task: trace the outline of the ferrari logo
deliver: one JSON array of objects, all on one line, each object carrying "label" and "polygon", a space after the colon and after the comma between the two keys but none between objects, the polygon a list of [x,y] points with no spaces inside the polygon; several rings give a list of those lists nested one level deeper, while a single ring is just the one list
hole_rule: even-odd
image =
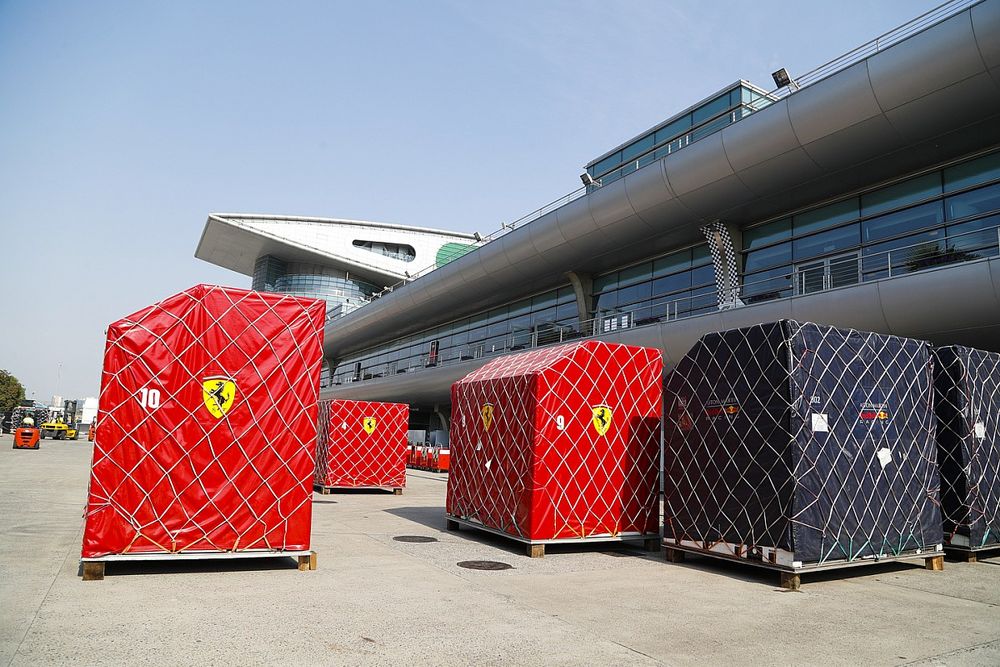
[{"label": "ferrari logo", "polygon": [[494,406],[488,403],[482,406],[481,411],[482,420],[483,420],[484,429],[488,431],[490,429],[493,422]]},{"label": "ferrari logo", "polygon": [[365,417],[363,420],[363,428],[365,432],[369,435],[373,433],[375,429],[377,424],[377,420],[373,417]]},{"label": "ferrari logo", "polygon": [[203,379],[203,400],[211,415],[218,419],[226,415],[232,406],[235,398],[236,390],[236,382],[227,377],[220,376]]},{"label": "ferrari logo", "polygon": [[592,406],[592,423],[599,436],[604,436],[608,430],[611,424],[613,416],[611,408],[605,405]]}]

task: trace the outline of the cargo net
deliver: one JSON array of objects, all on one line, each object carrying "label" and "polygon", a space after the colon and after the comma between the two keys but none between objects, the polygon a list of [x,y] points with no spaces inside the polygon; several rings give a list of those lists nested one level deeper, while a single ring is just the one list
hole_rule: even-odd
[{"label": "cargo net", "polygon": [[402,404],[373,402],[335,401],[324,401],[325,424],[321,424],[322,435],[317,446],[316,485],[324,487],[358,487],[403,488],[405,484],[405,465],[408,407]]},{"label": "cargo net", "polygon": [[997,439],[1000,410],[1000,354],[956,346],[937,348],[934,353],[936,363],[935,370],[936,410],[938,421],[938,453],[941,476],[941,497],[945,541],[953,546],[976,549],[1000,545],[1000,444]]},{"label": "cargo net", "polygon": [[[99,420],[89,492],[83,556],[96,557],[112,553],[264,550],[308,549],[311,514],[311,477],[314,466],[315,419],[322,332],[322,302],[237,289],[199,285],[109,326]],[[208,416],[205,378],[222,368],[236,381],[236,394],[231,409],[219,418]]]},{"label": "cargo net", "polygon": [[[657,492],[659,460],[659,427],[662,402],[662,359],[658,351],[618,345],[613,357],[600,353],[573,353],[578,343],[505,357],[490,363],[453,387],[452,439],[448,489],[448,513],[524,539],[538,540],[659,533],[659,504]],[[603,402],[612,404],[612,424],[604,437],[595,432],[593,407]],[[615,388],[596,400],[594,386]],[[482,413],[485,405],[492,406],[488,416]],[[484,429],[484,419],[492,422]]]},{"label": "cargo net", "polygon": [[941,541],[929,354],[925,342],[791,321],[785,321],[703,336],[667,379],[664,537],[697,548],[749,559],[776,558],[781,550],[794,562],[820,563],[899,555],[907,551],[936,547]]}]

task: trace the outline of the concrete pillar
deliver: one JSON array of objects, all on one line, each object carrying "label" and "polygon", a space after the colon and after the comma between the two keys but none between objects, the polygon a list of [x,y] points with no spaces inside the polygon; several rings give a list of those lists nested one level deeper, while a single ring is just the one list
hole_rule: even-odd
[{"label": "concrete pillar", "polygon": [[[591,319],[591,305],[593,302],[593,280],[591,275],[572,272],[568,272],[566,275],[572,285],[576,299],[578,310],[579,323],[582,331],[585,322]],[[582,332],[586,334],[591,332]]]}]

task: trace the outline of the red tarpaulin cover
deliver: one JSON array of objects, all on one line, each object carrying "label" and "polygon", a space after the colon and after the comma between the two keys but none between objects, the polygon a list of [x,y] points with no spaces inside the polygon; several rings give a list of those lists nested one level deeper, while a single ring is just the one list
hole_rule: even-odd
[{"label": "red tarpaulin cover", "polygon": [[312,483],[325,302],[291,296],[200,284],[111,324],[108,330],[82,554],[84,558],[127,553],[250,550],[307,550],[310,544]]},{"label": "red tarpaulin cover", "polygon": [[659,427],[662,404],[662,358],[659,350],[593,341],[587,341],[498,358],[452,385],[451,456],[447,495],[447,514],[530,541],[619,535],[626,533],[648,535],[658,534]]},{"label": "red tarpaulin cover", "polygon": [[320,413],[321,427],[317,449],[316,484],[325,487],[364,487],[405,488],[405,468],[409,407],[405,404],[342,400],[323,401]]}]

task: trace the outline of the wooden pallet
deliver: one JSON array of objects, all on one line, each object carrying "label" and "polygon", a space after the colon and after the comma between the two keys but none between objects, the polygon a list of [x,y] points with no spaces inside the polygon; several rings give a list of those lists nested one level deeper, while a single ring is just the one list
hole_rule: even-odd
[{"label": "wooden pallet", "polygon": [[661,540],[660,536],[648,537],[635,536],[613,537],[606,537],[533,541],[525,540],[500,531],[470,522],[449,517],[446,520],[446,529],[450,531],[459,531],[462,525],[469,528],[498,535],[513,541],[522,543],[525,548],[525,554],[530,558],[544,558],[546,545],[555,544],[574,544],[600,542],[617,542],[642,541],[646,552],[659,552]]},{"label": "wooden pallet", "polygon": [[393,495],[401,496],[403,492],[403,487],[382,487],[370,486],[348,487],[329,487],[317,485],[314,485],[314,490],[322,495],[329,495],[337,491],[358,489],[365,490],[381,490],[392,491]]},{"label": "wooden pallet", "polygon": [[946,545],[945,550],[948,555],[956,557],[961,561],[967,563],[976,563],[982,558],[991,557],[984,554],[991,554],[994,556],[1000,556],[1000,545],[993,545],[986,547],[973,549]]},{"label": "wooden pallet", "polygon": [[[109,560],[90,560],[82,561],[82,581],[99,581],[104,579],[107,563],[116,561],[131,562],[168,561],[175,562],[181,560],[202,560],[227,558],[256,557],[271,557],[275,558],[286,557],[280,553],[263,556],[237,552],[232,552],[209,558],[200,554],[193,554],[189,556],[179,556],[173,555],[166,557],[158,558],[153,554],[139,558],[129,559],[111,557]],[[307,554],[292,556],[296,558],[299,571],[317,570],[317,554],[314,550]]]},{"label": "wooden pallet", "polygon": [[[841,569],[861,565],[873,565],[877,563],[871,560],[857,561],[809,567],[794,570],[768,564],[758,563],[744,558],[728,557],[720,553],[680,548],[664,544],[663,553],[666,561],[673,563],[680,563],[685,561],[686,553],[693,553],[710,558],[739,562],[748,566],[776,571],[779,575],[779,584],[781,588],[796,591],[800,589],[802,574],[833,569]],[[881,563],[923,559],[926,570],[941,571],[944,567],[944,555],[940,552],[930,552],[930,555],[915,555],[898,558],[886,558],[876,562]]]}]

